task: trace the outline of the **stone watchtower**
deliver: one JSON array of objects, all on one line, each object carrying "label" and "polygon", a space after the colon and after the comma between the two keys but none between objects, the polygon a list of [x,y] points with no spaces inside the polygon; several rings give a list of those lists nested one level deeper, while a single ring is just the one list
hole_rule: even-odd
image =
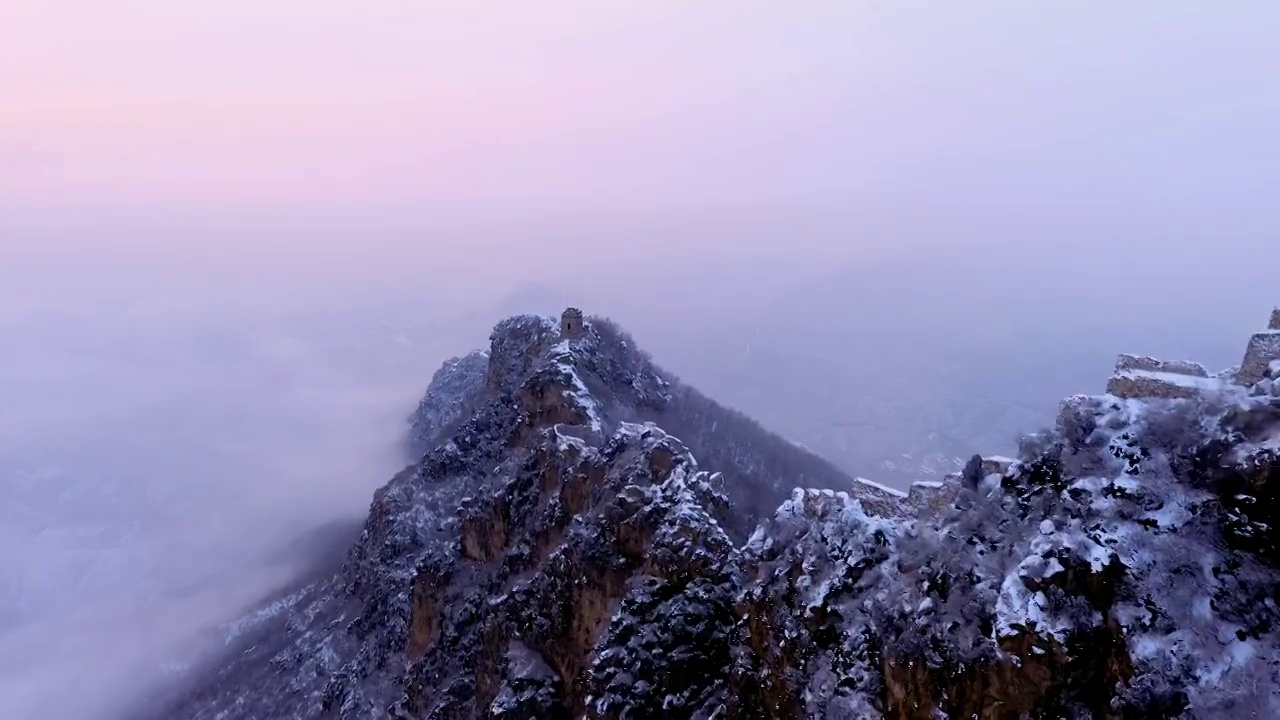
[{"label": "stone watchtower", "polygon": [[1239,371],[1236,376],[1236,383],[1247,387],[1273,375],[1270,367],[1273,362],[1280,361],[1280,307],[1273,310],[1267,330],[1254,334],[1251,338]]},{"label": "stone watchtower", "polygon": [[582,311],[577,308],[569,307],[562,313],[560,329],[562,337],[569,339],[580,338],[583,334],[584,328]]}]

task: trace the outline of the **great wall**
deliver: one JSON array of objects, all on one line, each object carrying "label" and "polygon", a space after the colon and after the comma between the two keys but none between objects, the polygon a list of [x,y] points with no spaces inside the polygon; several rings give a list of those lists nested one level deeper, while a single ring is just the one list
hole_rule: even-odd
[{"label": "great wall", "polygon": [[[1140,355],[1120,354],[1105,390],[1106,394],[1122,400],[1139,402],[1192,401],[1211,393],[1280,396],[1280,306],[1272,311],[1267,329],[1252,334],[1240,364],[1211,375],[1203,365],[1192,361],[1159,359]],[[942,481],[916,481],[905,492],[862,478],[856,478],[849,494],[860,500],[868,511],[882,516],[904,516],[922,513],[930,514],[950,505],[961,485],[965,472],[976,474],[980,478],[1005,474],[1015,462],[1012,458],[992,455],[972,457],[965,471],[946,475]],[[1059,424],[1068,418],[1083,396],[1074,396],[1063,401],[1059,414]]]}]

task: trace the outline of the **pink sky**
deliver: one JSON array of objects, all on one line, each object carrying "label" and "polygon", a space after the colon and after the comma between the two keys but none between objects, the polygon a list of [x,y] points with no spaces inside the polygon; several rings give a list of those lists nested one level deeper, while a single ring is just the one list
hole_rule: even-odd
[{"label": "pink sky", "polygon": [[839,204],[963,191],[991,196],[1037,189],[1044,195],[1132,192],[1174,197],[1213,187],[1217,176],[1251,166],[1265,177],[1245,178],[1246,189],[1277,179],[1273,133],[1280,69],[1273,43],[1280,13],[1268,1],[1213,4],[1163,0],[1125,3],[917,2],[410,2],[406,0],[226,0],[190,4],[157,0],[17,0],[0,11],[0,204],[21,207],[218,207],[240,204],[358,207],[372,203],[531,201],[689,204],[799,198]]}]

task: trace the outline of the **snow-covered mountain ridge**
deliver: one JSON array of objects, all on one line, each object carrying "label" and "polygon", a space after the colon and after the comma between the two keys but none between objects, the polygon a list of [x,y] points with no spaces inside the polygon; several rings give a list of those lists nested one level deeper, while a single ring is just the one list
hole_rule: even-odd
[{"label": "snow-covered mountain ridge", "polygon": [[422,457],[376,493],[365,528],[339,573],[288,596],[236,626],[235,651],[194,678],[190,691],[160,714],[167,718],[1073,718],[1274,717],[1280,714],[1280,554],[1276,534],[1280,464],[1280,385],[1269,331],[1255,336],[1241,369],[1211,377],[1196,365],[1122,356],[1107,394],[1068,398],[1053,429],[1025,437],[1018,458],[972,458],[961,473],[901,493],[843,476],[829,464],[701,396],[658,368],[611,322],[522,316],[498,324],[488,352],[449,363],[435,378],[414,424]]}]

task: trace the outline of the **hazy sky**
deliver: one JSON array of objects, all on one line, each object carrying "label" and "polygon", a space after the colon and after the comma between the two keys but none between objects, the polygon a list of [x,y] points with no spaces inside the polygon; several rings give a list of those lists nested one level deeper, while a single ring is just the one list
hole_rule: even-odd
[{"label": "hazy sky", "polygon": [[[64,217],[99,212],[265,214],[286,220],[343,212],[369,217],[396,210],[413,216],[474,212],[514,215],[556,207],[568,212],[773,204],[853,208],[866,212],[957,206],[1053,205],[1103,212],[1118,205],[1157,207],[1193,202],[1238,213],[1254,212],[1280,182],[1280,151],[1272,138],[1280,112],[1279,6],[1267,0],[1214,3],[1161,0],[1120,2],[764,2],[552,1],[532,3],[381,0],[224,0],[192,4],[153,0],[16,0],[0,9],[0,199],[11,219],[42,209]],[[286,242],[285,232],[232,238],[134,237],[136,243],[171,245],[211,243],[228,248]]]}]

